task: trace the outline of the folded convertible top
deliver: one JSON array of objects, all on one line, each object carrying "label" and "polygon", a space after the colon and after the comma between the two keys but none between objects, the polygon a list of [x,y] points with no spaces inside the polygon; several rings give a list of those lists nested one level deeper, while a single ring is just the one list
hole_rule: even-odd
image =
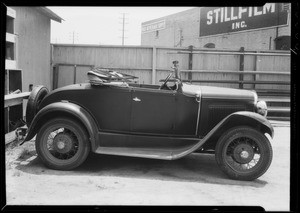
[{"label": "folded convertible top", "polygon": [[108,69],[105,69],[97,67],[87,73],[90,83],[95,84],[101,84],[115,82],[126,82],[131,81],[134,79],[138,78],[138,77],[122,73]]}]

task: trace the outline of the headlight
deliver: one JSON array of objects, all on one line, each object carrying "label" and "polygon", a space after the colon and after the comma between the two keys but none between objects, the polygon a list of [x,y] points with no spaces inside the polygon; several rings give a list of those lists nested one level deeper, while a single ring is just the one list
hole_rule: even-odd
[{"label": "headlight", "polygon": [[260,114],[265,117],[267,116],[267,105],[265,101],[258,101],[256,105],[256,112]]}]

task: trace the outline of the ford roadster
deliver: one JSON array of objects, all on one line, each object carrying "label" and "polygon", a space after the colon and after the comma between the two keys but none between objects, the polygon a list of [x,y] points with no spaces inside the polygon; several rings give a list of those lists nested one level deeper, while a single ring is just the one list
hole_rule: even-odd
[{"label": "ford roadster", "polygon": [[134,77],[113,71],[96,68],[88,72],[89,82],[71,85],[59,88],[49,92],[45,86],[36,86],[32,91],[28,100],[26,112],[26,120],[28,128],[27,134],[23,143],[31,139],[36,135],[36,152],[45,165],[52,169],[69,170],[76,168],[84,162],[90,152],[104,154],[170,160],[176,160],[194,152],[215,154],[216,161],[221,170],[230,178],[241,180],[253,180],[264,174],[270,166],[272,159],[272,149],[267,134],[272,138],[274,133],[273,127],[266,118],[267,108],[265,101],[259,101],[255,91],[217,87],[193,85],[189,83],[184,83],[180,78],[177,62],[175,60],[173,68],[175,72],[171,72],[160,85],[137,84],[132,80]]}]

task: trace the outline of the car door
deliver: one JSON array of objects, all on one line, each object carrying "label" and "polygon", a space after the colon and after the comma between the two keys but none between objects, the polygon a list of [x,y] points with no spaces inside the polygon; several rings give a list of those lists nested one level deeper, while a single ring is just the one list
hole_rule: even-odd
[{"label": "car door", "polygon": [[176,105],[176,98],[177,92],[172,90],[161,90],[157,89],[141,88],[135,87],[132,91],[132,100],[131,123],[131,131],[134,132],[139,133],[160,134],[165,135],[174,134],[175,127]]},{"label": "car door", "polygon": [[181,92],[178,92],[176,100],[177,107],[176,108],[176,113],[175,130],[175,134],[189,137],[192,136],[192,137],[197,135],[198,133],[198,129],[199,119],[201,107],[201,102],[196,101],[196,100],[195,96],[189,96],[185,95]]},{"label": "car door", "polygon": [[130,118],[131,104],[131,92],[130,88],[125,87],[109,86],[93,86],[93,89],[88,92],[84,97],[86,101],[83,103],[91,112],[99,124],[100,129],[107,131],[130,132],[130,124],[131,116]]}]

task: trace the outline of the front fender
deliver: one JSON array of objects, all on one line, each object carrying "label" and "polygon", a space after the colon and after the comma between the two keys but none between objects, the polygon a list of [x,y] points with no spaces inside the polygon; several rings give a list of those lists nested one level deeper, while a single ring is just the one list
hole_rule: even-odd
[{"label": "front fender", "polygon": [[274,136],[274,129],[270,122],[263,116],[257,113],[252,112],[248,111],[241,111],[239,112],[235,112],[228,116],[224,123],[224,124],[233,122],[235,125],[239,124],[244,125],[248,125],[258,130],[264,134],[264,133],[268,133],[271,137],[272,139]]},{"label": "front fender", "polygon": [[73,118],[80,121],[81,123],[86,129],[89,135],[89,138],[91,142],[92,150],[94,150],[96,146],[97,138],[98,126],[96,121],[95,120],[87,110],[76,104],[70,102],[64,101],[60,102],[56,102],[48,105],[41,109],[36,115],[32,121],[32,122],[28,130],[28,132],[24,140],[21,144],[21,145],[25,142],[33,138],[37,133],[44,122],[50,119],[55,117],[66,116]]},{"label": "front fender", "polygon": [[177,159],[185,156],[203,147],[209,147],[209,149],[214,149],[217,142],[220,136],[227,130],[236,126],[249,126],[259,131],[263,134],[267,133],[273,138],[274,134],[274,130],[270,122],[264,117],[259,114],[253,112],[243,111],[239,111],[241,112],[236,112],[229,115],[222,120],[212,129],[211,129],[209,133],[196,144],[188,149],[177,150],[172,153],[172,159]]}]

